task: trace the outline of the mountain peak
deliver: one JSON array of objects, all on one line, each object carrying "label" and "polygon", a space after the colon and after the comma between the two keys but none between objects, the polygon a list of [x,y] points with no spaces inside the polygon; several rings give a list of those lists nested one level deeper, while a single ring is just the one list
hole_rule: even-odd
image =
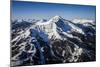
[{"label": "mountain peak", "polygon": [[57,21],[62,20],[62,17],[57,15],[55,16],[48,21],[51,22],[59,22]]},{"label": "mountain peak", "polygon": [[59,17],[61,16],[58,15],[54,16],[54,18],[61,18]]},{"label": "mountain peak", "polygon": [[61,19],[61,16],[57,15],[52,18],[54,19]]}]

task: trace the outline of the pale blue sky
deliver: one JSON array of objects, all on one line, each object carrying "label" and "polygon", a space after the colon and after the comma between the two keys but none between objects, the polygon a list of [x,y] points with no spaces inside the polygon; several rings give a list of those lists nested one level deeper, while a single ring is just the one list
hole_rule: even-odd
[{"label": "pale blue sky", "polygon": [[58,15],[66,19],[82,18],[87,19],[91,19],[95,20],[95,16],[96,8],[95,6],[90,6],[84,5],[86,6],[81,5],[77,5],[67,4],[48,3],[36,2],[31,2],[17,1],[12,1],[12,5],[11,10],[12,14],[10,15],[12,15],[12,19],[48,19],[56,15]]}]

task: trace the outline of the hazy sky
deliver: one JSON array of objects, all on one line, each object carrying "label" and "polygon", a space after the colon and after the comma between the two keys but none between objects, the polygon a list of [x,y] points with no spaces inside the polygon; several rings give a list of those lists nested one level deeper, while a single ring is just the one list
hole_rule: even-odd
[{"label": "hazy sky", "polygon": [[12,1],[11,11],[12,19],[48,19],[56,15],[58,15],[66,19],[82,18],[87,19],[93,19],[94,21],[95,17],[96,7],[94,6],[89,6],[75,5],[69,4],[71,5],[67,4],[56,4],[52,3],[54,4],[46,3],[34,2],[30,2],[16,1]]}]

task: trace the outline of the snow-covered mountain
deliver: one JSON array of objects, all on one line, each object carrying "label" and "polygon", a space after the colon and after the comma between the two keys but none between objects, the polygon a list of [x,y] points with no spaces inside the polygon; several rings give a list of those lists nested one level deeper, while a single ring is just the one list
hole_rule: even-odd
[{"label": "snow-covered mountain", "polygon": [[44,20],[44,22],[42,21],[37,22],[35,26],[36,26],[36,27],[40,32],[40,30],[46,33],[49,37],[50,38],[53,36],[56,38],[62,39],[62,37],[58,34],[61,33],[68,36],[70,35],[71,36],[69,33],[69,31],[77,31],[79,33],[84,34],[84,31],[80,28],[74,24],[64,20],[64,19],[59,16],[55,16],[49,20],[45,22]]},{"label": "snow-covered mountain", "polygon": [[95,21],[94,20],[82,19],[76,19],[72,20],[74,23],[78,23],[82,24],[87,23],[94,23]]},{"label": "snow-covered mountain", "polygon": [[[24,22],[19,24],[19,23],[15,22],[17,23],[12,24],[12,27],[18,27],[16,30],[16,28],[12,28],[11,31],[12,31],[11,36],[12,36],[11,45],[12,54],[11,55],[11,62],[12,66],[19,65],[29,65],[46,64],[62,63],[77,62],[94,61],[95,61],[95,31],[95,25],[91,23],[83,23],[83,20],[81,25],[79,22],[78,24],[75,20],[74,22],[72,21],[66,20],[59,16],[55,16],[49,20],[41,20],[36,22],[32,24],[32,23],[28,25],[25,23]],[[20,25],[20,29],[18,26]]]}]

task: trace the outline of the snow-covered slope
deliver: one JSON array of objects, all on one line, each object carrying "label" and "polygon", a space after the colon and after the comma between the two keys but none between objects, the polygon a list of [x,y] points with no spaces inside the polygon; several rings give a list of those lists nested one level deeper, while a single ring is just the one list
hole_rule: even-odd
[{"label": "snow-covered slope", "polygon": [[[44,22],[40,22],[40,21],[36,23],[35,27],[38,31],[42,31],[45,32],[48,36],[50,38],[54,36],[56,38],[61,38],[57,31],[56,32],[57,26],[54,22],[56,20],[52,21],[52,19],[48,20],[50,21]],[[55,18],[54,16],[53,20]]]},{"label": "snow-covered slope", "polygon": [[[61,31],[66,33],[67,35],[68,33],[66,32],[71,31],[75,31],[79,33],[84,34],[84,31],[80,28],[72,23],[69,22],[64,20],[62,17],[58,16],[55,16],[49,20],[45,22],[41,21],[37,22],[36,25],[35,25],[38,30],[42,30],[43,31],[48,35],[49,35],[49,37],[50,39],[53,35],[56,39],[57,38],[61,39],[61,37],[58,32]],[[68,35],[68,36],[69,36],[70,35]]]}]

